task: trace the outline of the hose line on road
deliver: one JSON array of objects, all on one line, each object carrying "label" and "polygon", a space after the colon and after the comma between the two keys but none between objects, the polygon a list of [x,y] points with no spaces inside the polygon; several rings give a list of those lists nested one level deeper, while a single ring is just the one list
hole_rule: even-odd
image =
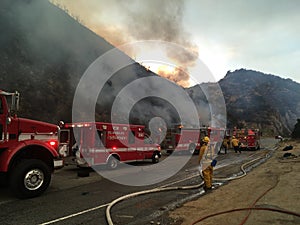
[{"label": "hose line on road", "polygon": [[[177,190],[186,190],[200,188],[204,184],[203,180],[200,184],[196,185],[186,186],[166,187],[161,187],[133,193],[122,196],[116,199],[110,203],[109,204],[106,209],[106,218],[108,225],[114,225],[110,212],[111,208],[116,204],[127,199],[142,195],[159,192]],[[266,156],[256,158],[252,160],[241,165],[241,169],[242,173],[241,175],[232,177],[224,178],[213,178],[213,180],[218,181],[228,181],[241,178],[247,175],[247,173],[245,170],[245,166],[246,166],[254,162],[262,159],[268,157],[268,154],[264,155]],[[200,175],[196,175],[194,177],[198,176]]]},{"label": "hose line on road", "polygon": [[238,208],[229,210],[216,213],[208,215],[200,219],[199,219],[191,224],[192,225],[194,225],[206,219],[219,215],[235,212],[241,211],[258,210],[270,211],[282,213],[295,216],[300,217],[300,214],[298,213],[286,210],[272,208],[260,207],[248,207],[244,208]]},{"label": "hose line on road", "polygon": [[232,180],[239,179],[247,175],[247,172],[245,170],[245,166],[246,166],[255,162],[264,158],[267,158],[269,154],[267,154],[263,157],[259,157],[252,160],[241,165],[240,170],[241,168],[242,174],[238,176],[233,176],[226,178],[213,178],[213,180],[220,181],[228,181]]},{"label": "hose line on road", "polygon": [[200,188],[204,183],[204,182],[199,183],[201,184],[188,186],[176,187],[170,187],[156,188],[143,191],[137,192],[122,196],[119,198],[113,201],[107,206],[106,213],[106,218],[109,225],[113,225],[113,222],[110,213],[111,208],[117,203],[130,198],[134,197],[151,193],[161,192],[165,191],[178,190],[184,190]]}]

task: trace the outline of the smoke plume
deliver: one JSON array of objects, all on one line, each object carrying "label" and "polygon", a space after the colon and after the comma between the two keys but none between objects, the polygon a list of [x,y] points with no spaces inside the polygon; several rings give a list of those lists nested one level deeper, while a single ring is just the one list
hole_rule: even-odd
[{"label": "smoke plume", "polygon": [[[189,75],[181,68],[177,67],[171,72],[167,71],[169,70],[164,70],[163,67],[159,67],[157,72],[159,75],[168,79],[183,87],[188,87],[189,85]],[[187,71],[187,68],[186,69]]]},{"label": "smoke plume", "polygon": [[[179,67],[186,68],[193,66],[198,56],[198,47],[189,39],[190,35],[185,30],[183,24],[183,18],[185,7],[183,0],[166,0],[162,1],[158,0],[145,1],[135,0],[118,0],[106,1],[102,0],[80,1],[56,0],[54,1],[71,14],[77,15],[84,24],[96,33],[104,38],[115,46],[121,45],[130,41],[149,40],[157,40],[175,43],[187,49],[179,52],[169,49],[165,49],[167,57]],[[178,68],[177,72],[170,74],[160,71],[160,75],[172,80],[185,87],[189,86],[189,78],[188,74],[183,75]],[[130,49],[125,52],[134,59],[137,53]]]}]

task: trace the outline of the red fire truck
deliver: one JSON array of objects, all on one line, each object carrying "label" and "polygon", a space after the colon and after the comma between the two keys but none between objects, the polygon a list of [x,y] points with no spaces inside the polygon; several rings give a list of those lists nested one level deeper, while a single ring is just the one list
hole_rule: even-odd
[{"label": "red fire truck", "polygon": [[218,152],[220,149],[222,145],[222,143],[224,139],[224,137],[228,136],[228,133],[226,129],[225,128],[213,127],[208,127],[207,130],[208,136],[210,139],[210,144],[214,146],[216,152]]},{"label": "red fire truck", "polygon": [[260,148],[260,140],[261,132],[258,130],[260,129],[233,129],[232,132],[232,136],[236,136],[240,143],[241,144],[240,147],[241,148],[245,150],[247,149],[252,150],[259,150]]},{"label": "red fire truck", "polygon": [[186,128],[181,125],[174,125],[173,127],[167,130],[165,138],[161,144],[162,148],[168,152],[166,153],[172,153],[176,148],[176,151],[189,151],[190,153],[194,153],[198,148],[199,150],[199,129],[191,128]]},{"label": "red fire truck", "polygon": [[117,168],[119,162],[128,162],[141,161],[149,159],[154,163],[158,162],[161,156],[160,145],[154,143],[145,133],[145,126],[141,125],[116,124],[100,122],[91,123],[91,122],[82,122],[78,123],[74,123],[66,124],[65,127],[71,130],[71,135],[75,140],[71,141],[76,143],[72,146],[77,145],[74,153],[74,148],[70,149],[76,157],[75,160],[79,167],[88,167],[97,165],[106,164],[111,169]]},{"label": "red fire truck", "polygon": [[44,192],[49,185],[51,178],[51,174],[54,170],[54,169],[63,167],[63,161],[59,152],[61,145],[58,139],[60,132],[59,126],[43,122],[17,117],[16,113],[18,109],[19,101],[19,93],[17,92],[11,93],[0,90],[0,177],[1,183],[9,183],[11,189],[18,198],[28,198],[37,196]]},{"label": "red fire truck", "polygon": [[176,151],[187,151],[192,154],[194,153],[198,153],[200,148],[200,143],[204,136],[208,136],[210,139],[210,143],[216,147],[220,147],[225,133],[225,129],[219,128],[208,127],[192,128],[188,128],[181,125],[176,125],[172,128],[167,130],[166,136],[162,144],[162,148],[166,150],[168,153],[172,153],[176,148]]}]

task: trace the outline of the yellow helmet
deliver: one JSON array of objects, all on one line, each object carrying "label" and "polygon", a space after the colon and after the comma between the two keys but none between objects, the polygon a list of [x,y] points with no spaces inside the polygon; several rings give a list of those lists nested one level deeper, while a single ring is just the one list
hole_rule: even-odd
[{"label": "yellow helmet", "polygon": [[203,139],[203,141],[208,143],[210,140],[208,136],[205,136]]}]

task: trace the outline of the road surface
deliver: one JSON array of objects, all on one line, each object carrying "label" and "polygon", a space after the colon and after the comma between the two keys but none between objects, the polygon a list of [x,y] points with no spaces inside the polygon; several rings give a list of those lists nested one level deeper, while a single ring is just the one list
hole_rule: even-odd
[{"label": "road surface", "polygon": [[[194,155],[176,175],[162,182],[152,185],[136,187],[119,184],[102,177],[98,173],[91,171],[89,177],[78,177],[77,173],[79,169],[74,165],[70,165],[61,170],[55,172],[50,187],[43,195],[33,199],[21,200],[14,198],[8,189],[4,187],[0,187],[0,224],[4,225],[49,224],[107,224],[105,213],[106,208],[109,203],[118,198],[127,194],[164,186],[187,186],[200,184],[202,181],[199,175],[196,155]],[[184,202],[203,194],[202,187],[190,190],[178,190],[145,195],[123,201],[113,207],[111,211],[111,216],[114,224],[149,224],[154,223],[167,224],[166,218],[162,216],[166,211],[179,206]],[[218,156],[218,168],[215,172],[216,176],[229,176],[239,173],[241,164],[267,152],[274,147],[275,141],[272,139],[265,139],[262,143],[263,149],[258,151],[245,151],[240,154],[230,150],[228,154],[223,154]],[[111,177],[121,177],[125,174],[131,174],[130,168],[121,168],[114,171],[109,172]],[[134,165],[144,171],[151,168],[148,163],[139,163]],[[174,163],[181,161],[184,155],[176,155]],[[132,172],[131,179],[142,179],[137,174]],[[163,163],[167,156],[163,156],[161,163]]]}]

